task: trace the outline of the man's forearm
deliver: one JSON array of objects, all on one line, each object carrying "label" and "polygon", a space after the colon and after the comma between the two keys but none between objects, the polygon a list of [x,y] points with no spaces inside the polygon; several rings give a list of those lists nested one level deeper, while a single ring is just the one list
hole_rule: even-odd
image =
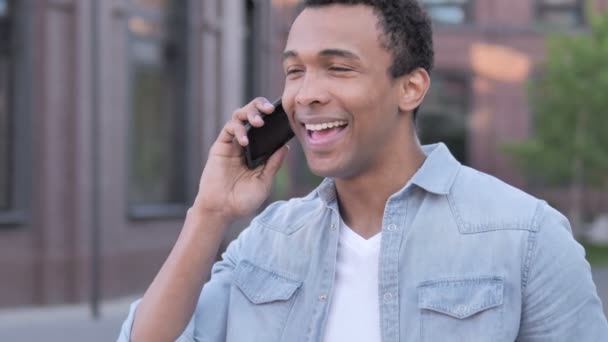
[{"label": "man's forearm", "polygon": [[152,283],[145,293],[137,309],[132,329],[132,341],[173,341],[181,334],[191,318],[197,302],[198,297],[214,262],[225,230],[230,223],[225,218],[208,213],[199,212],[194,209],[189,209],[184,226],[172,251]]}]

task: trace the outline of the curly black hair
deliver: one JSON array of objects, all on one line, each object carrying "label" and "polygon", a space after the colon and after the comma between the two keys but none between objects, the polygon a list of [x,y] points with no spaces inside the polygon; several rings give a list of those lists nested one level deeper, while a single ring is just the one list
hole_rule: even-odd
[{"label": "curly black hair", "polygon": [[[430,18],[421,6],[417,0],[304,0],[303,8],[309,7],[313,8],[333,4],[356,5],[366,5],[371,7],[378,17],[383,32],[380,38],[382,45],[393,55],[393,62],[388,71],[390,76],[394,79],[405,75],[418,68],[424,68],[430,75],[434,62],[434,54],[432,34],[432,26]],[[414,113],[414,120],[416,119],[417,108]]]}]

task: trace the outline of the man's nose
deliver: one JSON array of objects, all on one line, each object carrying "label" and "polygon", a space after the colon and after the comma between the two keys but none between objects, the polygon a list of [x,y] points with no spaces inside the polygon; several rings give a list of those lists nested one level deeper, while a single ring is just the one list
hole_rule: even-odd
[{"label": "man's nose", "polygon": [[325,87],[322,80],[318,76],[313,73],[309,73],[305,75],[300,86],[297,91],[295,98],[296,105],[306,106],[310,106],[316,104],[323,104],[327,102],[329,97]]}]

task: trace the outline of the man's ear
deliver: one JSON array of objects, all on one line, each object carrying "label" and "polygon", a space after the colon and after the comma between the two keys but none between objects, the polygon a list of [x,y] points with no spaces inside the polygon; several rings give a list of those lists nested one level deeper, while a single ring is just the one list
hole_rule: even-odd
[{"label": "man's ear", "polygon": [[410,112],[420,106],[430,86],[430,77],[427,71],[422,68],[417,68],[409,74],[402,76],[401,80],[399,104],[399,108],[401,112]]}]

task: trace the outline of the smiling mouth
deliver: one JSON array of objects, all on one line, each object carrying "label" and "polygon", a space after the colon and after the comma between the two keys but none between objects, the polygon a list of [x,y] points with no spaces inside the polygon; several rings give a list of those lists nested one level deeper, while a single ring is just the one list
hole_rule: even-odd
[{"label": "smiling mouth", "polygon": [[347,121],[340,120],[336,121],[318,124],[304,124],[305,128],[310,131],[320,131],[333,128],[336,127],[341,127],[347,125]]},{"label": "smiling mouth", "polygon": [[311,142],[316,143],[321,143],[329,142],[333,136],[341,131],[348,125],[347,121],[341,120],[317,124],[304,124]]}]

